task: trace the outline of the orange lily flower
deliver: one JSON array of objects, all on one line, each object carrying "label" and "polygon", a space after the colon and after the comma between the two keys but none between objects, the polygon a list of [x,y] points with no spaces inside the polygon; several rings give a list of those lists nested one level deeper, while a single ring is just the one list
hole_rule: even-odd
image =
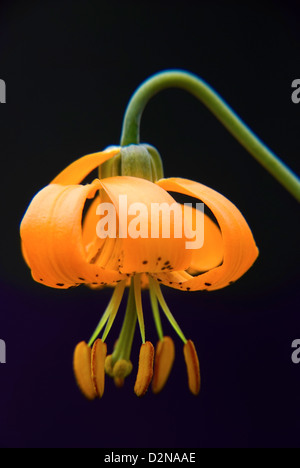
[{"label": "orange lily flower", "polygon": [[[77,345],[74,355],[74,371],[79,387],[88,399],[102,397],[104,390],[104,378],[105,372],[113,378],[117,386],[123,386],[125,377],[133,370],[130,355],[135,327],[139,323],[142,341],[135,391],[139,397],[145,394],[151,381],[153,391],[157,393],[164,387],[171,370],[175,355],[174,343],[170,337],[164,336],[159,315],[159,305],[184,343],[184,351],[190,391],[197,396],[200,390],[200,371],[199,362],[193,342],[185,337],[170,311],[163,297],[160,284],[183,291],[216,290],[225,287],[238,280],[252,265],[259,254],[249,226],[240,212],[230,201],[212,189],[194,181],[177,178],[153,180],[127,175],[120,175],[94,180],[91,184],[81,185],[82,181],[96,168],[116,159],[122,148],[112,147],[106,151],[86,156],[74,162],[55,178],[52,183],[40,191],[32,201],[21,223],[22,252],[35,281],[52,288],[65,289],[85,284],[97,290],[109,285],[115,288],[112,298],[89,343],[82,342]],[[119,201],[121,196],[127,195],[128,204],[141,203],[148,209],[155,203],[165,204],[170,207],[176,202],[169,192],[181,193],[203,202],[213,214],[218,224],[204,214],[204,243],[202,247],[194,250],[186,248],[186,236],[177,237],[172,231],[169,238],[165,238],[160,231],[157,237],[145,236],[123,237],[117,229],[115,237],[100,238],[97,234],[98,215],[97,206],[109,202],[115,209],[118,220],[122,215]],[[151,342],[146,341],[142,305],[142,289],[149,289],[154,318],[159,337],[155,353]],[[119,338],[111,355],[107,356],[106,339],[118,311],[126,286],[130,287],[127,309]],[[199,212],[190,206],[185,212],[183,221],[189,220],[195,222]],[[88,199],[93,201],[83,218],[83,212]],[[152,227],[151,220],[147,217],[146,224],[148,234]],[[127,224],[135,218],[129,213]],[[171,227],[175,228],[175,221],[172,217]],[[97,338],[104,328],[102,339]]]}]

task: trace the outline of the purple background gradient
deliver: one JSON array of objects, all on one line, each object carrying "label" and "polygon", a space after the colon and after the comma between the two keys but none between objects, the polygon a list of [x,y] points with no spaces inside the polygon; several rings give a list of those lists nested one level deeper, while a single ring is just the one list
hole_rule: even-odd
[{"label": "purple background gradient", "polygon": [[[142,139],[157,147],[163,156],[166,176],[180,176],[195,179],[221,192],[238,206],[250,224],[261,252],[257,263],[238,283],[227,289],[212,293],[183,293],[164,289],[165,298],[188,338],[193,339],[198,349],[202,368],[203,390],[197,399],[188,393],[181,343],[164,319],[164,332],[174,337],[176,345],[176,362],[167,386],[159,396],[150,392],[141,400],[134,396],[133,389],[140,339],[137,331],[133,351],[134,372],[120,391],[108,379],[104,399],[93,403],[85,401],[77,389],[72,372],[72,353],[77,342],[90,337],[110,297],[111,291],[93,292],[85,288],[62,292],[48,289],[34,283],[20,253],[18,227],[24,212],[33,195],[75,158],[118,143],[124,110],[132,93],[145,78],[162,69],[183,68],[200,75],[220,93],[262,139],[295,170],[299,170],[299,141],[300,106],[291,102],[291,81],[300,77],[299,60],[300,50],[299,31],[293,6],[287,2],[252,3],[238,2],[118,2],[104,1],[25,2],[0,2],[0,77],[7,83],[7,105],[0,105],[1,191],[0,338],[7,342],[7,365],[0,365],[0,447],[140,447],[144,448],[275,447],[298,447],[300,428],[300,366],[291,362],[291,342],[300,337],[299,298],[299,206],[289,194],[253,160],[204,107],[192,97],[180,90],[166,91],[150,101],[142,122]],[[145,294],[145,315],[147,338],[157,342],[148,299]],[[111,348],[122,322],[124,302],[108,341]]]}]

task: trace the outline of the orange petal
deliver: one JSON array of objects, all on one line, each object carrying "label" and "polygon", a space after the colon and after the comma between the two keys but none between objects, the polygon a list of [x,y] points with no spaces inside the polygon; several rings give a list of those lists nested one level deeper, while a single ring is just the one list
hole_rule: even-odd
[{"label": "orange petal", "polygon": [[[162,217],[158,218],[158,223],[156,223],[158,238],[153,238],[152,233],[154,223],[151,224],[151,215],[154,204],[158,205],[163,204],[168,208],[173,205],[178,207],[181,213],[180,205],[176,204],[175,200],[164,190],[159,187],[155,184],[146,180],[132,177],[115,177],[102,180],[101,183],[108,197],[115,207],[117,212],[118,218],[121,225],[124,218],[124,213],[137,202],[142,204],[146,208],[141,212],[128,216],[128,221],[124,220],[125,232],[126,238],[119,238],[114,246],[114,255],[117,251],[120,262],[120,272],[128,274],[135,273],[167,271],[187,268],[190,264],[192,255],[191,250],[185,250],[185,244],[186,240],[184,236],[180,238],[175,238],[175,220],[172,214],[170,217],[170,238],[163,238],[162,233]],[[133,239],[130,228],[138,216],[141,225],[145,226],[145,235],[147,238],[138,237]],[[127,204],[119,206],[119,197],[127,195]],[[115,261],[115,258],[108,257],[108,260]],[[104,267],[111,268],[109,263]]]},{"label": "orange petal", "polygon": [[107,351],[107,347],[106,343],[103,343],[101,339],[97,339],[94,343],[92,350],[91,363],[91,372],[93,384],[96,391],[98,397],[102,398],[104,393],[105,383],[105,363]]},{"label": "orange petal", "polygon": [[154,373],[153,377],[152,386],[152,391],[156,394],[162,390],[166,383],[170,374],[174,362],[175,356],[175,348],[173,340],[169,337],[163,337],[157,344],[156,348],[155,357]]},{"label": "orange petal", "polygon": [[84,186],[80,185],[64,186],[54,184],[48,186],[35,196],[26,213],[21,224],[21,236],[26,254],[26,258],[32,271],[33,278],[42,284],[55,288],[63,289],[83,283],[112,283],[123,278],[117,271],[107,271],[97,265],[89,263],[87,253],[82,238],[82,213],[87,198],[93,198],[98,189],[102,187],[97,179],[93,184]]},{"label": "orange petal", "polygon": [[94,400],[97,396],[92,379],[91,374],[91,348],[84,342],[80,342],[76,347],[74,353],[73,366],[75,375],[79,388],[86,398],[90,400]]},{"label": "orange petal", "polygon": [[95,240],[96,232],[96,227],[98,220],[99,222],[99,217],[96,213],[97,207],[100,203],[100,197],[98,196],[97,195],[91,204],[84,218],[83,223],[83,229],[82,233],[84,245],[88,246],[91,243]]},{"label": "orange petal", "polygon": [[82,182],[91,172],[102,164],[113,157],[120,152],[120,148],[115,147],[111,147],[106,149],[105,151],[87,155],[75,161],[62,171],[51,183],[54,184],[69,185],[78,184]]},{"label": "orange petal", "polygon": [[[158,185],[166,190],[181,193],[190,196],[198,198],[204,202],[213,213],[216,218],[221,230],[223,241],[224,256],[222,265],[196,277],[186,276],[187,273],[160,275],[161,282],[177,289],[190,290],[214,290],[222,288],[237,280],[252,266],[258,255],[258,251],[249,226],[240,212],[232,203],[219,193],[201,184],[190,180],[173,178],[174,179],[163,179],[157,182]],[[181,277],[181,281],[177,280]]]},{"label": "orange petal", "polygon": [[[196,273],[204,272],[216,267],[222,263],[224,254],[223,245],[223,241],[220,229],[204,212],[204,245],[199,249],[192,250],[192,258],[189,270],[192,269]],[[192,222],[193,225],[200,226],[201,222],[203,222],[202,213],[194,208],[187,206],[184,209],[184,213],[185,219],[188,219],[190,226]]]},{"label": "orange petal", "polygon": [[141,346],[139,358],[139,367],[134,389],[136,395],[140,397],[145,395],[151,382],[153,374],[154,347],[150,342],[146,342]]},{"label": "orange petal", "polygon": [[194,344],[190,339],[184,346],[184,355],[187,368],[188,378],[188,383],[190,391],[195,395],[199,395],[201,384],[200,369],[199,362],[196,350]]}]

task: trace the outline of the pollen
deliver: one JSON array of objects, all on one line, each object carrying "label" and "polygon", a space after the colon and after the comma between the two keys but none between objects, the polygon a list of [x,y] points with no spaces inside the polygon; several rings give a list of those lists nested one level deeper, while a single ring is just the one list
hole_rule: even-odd
[{"label": "pollen", "polygon": [[139,398],[145,395],[151,382],[153,375],[154,348],[151,342],[147,341],[146,343],[142,344],[140,351],[139,358],[139,367],[134,389],[135,393]]},{"label": "pollen", "polygon": [[175,348],[173,340],[170,337],[166,336],[157,343],[155,356],[154,375],[153,374],[152,389],[153,393],[157,394],[163,389],[166,383],[171,372],[175,357]]},{"label": "pollen", "polygon": [[197,395],[199,394],[201,385],[200,368],[199,362],[196,350],[194,344],[191,340],[188,340],[184,346],[184,356],[186,364],[188,376],[188,382],[189,388],[192,394]]},{"label": "pollen", "polygon": [[98,397],[101,399],[104,393],[105,383],[105,362],[107,351],[107,347],[106,343],[103,343],[101,339],[97,339],[94,344],[92,349],[91,358],[91,372],[93,384]]},{"label": "pollen", "polygon": [[89,400],[94,400],[97,396],[97,394],[93,382],[91,374],[91,349],[86,342],[82,341],[76,347],[74,353],[73,364],[74,372],[78,386],[85,397]]}]

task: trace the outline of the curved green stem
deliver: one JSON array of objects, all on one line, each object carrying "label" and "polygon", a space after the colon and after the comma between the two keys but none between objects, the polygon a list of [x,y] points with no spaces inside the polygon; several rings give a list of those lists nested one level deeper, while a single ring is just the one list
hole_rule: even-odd
[{"label": "curved green stem", "polygon": [[192,94],[202,102],[221,122],[228,130],[266,170],[272,174],[299,202],[300,200],[300,180],[249,128],[220,96],[204,81],[200,78],[187,72],[176,70],[167,71],[159,73],[151,77],[140,86],[134,94],[130,101],[125,114],[123,125],[121,141],[122,146],[139,143],[139,138],[141,117],[145,107],[151,98],[159,92],[167,88],[180,88],[185,90]]}]

